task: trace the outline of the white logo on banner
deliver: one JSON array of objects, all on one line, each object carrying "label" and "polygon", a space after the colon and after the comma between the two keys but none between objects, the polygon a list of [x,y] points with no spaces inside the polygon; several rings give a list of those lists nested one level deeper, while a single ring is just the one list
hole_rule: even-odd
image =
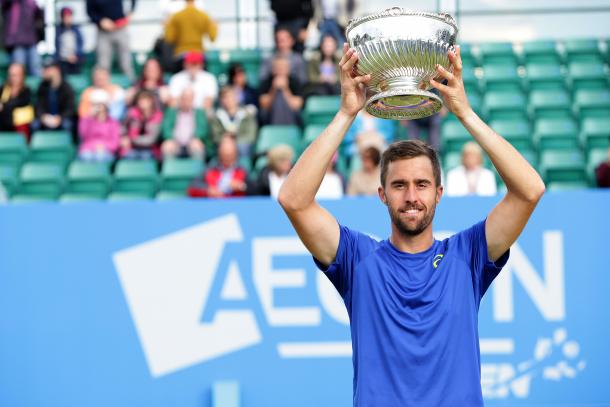
[{"label": "white logo on banner", "polygon": [[[243,235],[237,216],[229,214],[115,253],[114,260],[151,374],[158,377],[261,343],[263,339],[254,311],[246,304],[243,309],[217,309],[210,322],[202,322],[202,312],[208,301],[226,244],[243,242]],[[321,273],[310,274],[306,269],[287,269],[274,266],[274,256],[308,256],[307,250],[296,236],[254,237],[251,242],[251,284],[258,298],[251,298],[236,260],[231,258],[220,291],[220,299],[258,301],[268,327],[317,327],[321,325],[323,312],[337,323],[348,326],[349,319],[342,300],[328,279]],[[498,323],[512,322],[514,318],[513,280],[518,280],[544,319],[551,322],[562,322],[565,318],[564,269],[563,260],[563,235],[558,230],[543,233],[544,274],[540,276],[518,244],[512,246],[510,260],[487,295],[492,295],[493,318]],[[567,339],[566,329],[557,329],[552,338],[539,338],[532,358],[517,365],[506,363],[482,363],[481,370],[483,395],[487,398],[528,397],[532,378],[537,377],[555,381],[574,377],[585,368],[584,360],[579,359],[580,347],[578,343]],[[352,357],[351,341],[309,341],[305,342],[280,342],[275,345],[280,358]],[[314,278],[319,304],[300,307],[278,305],[274,300],[274,290],[305,288],[308,284],[307,278]],[[510,338],[480,338],[480,355],[513,355],[515,351],[514,339]],[[434,234],[438,240],[451,236],[452,232],[442,231]]]}]

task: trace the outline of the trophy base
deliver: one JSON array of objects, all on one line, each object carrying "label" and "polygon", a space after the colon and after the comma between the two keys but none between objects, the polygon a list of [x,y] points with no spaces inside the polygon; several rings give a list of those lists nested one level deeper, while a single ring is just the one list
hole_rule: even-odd
[{"label": "trophy base", "polygon": [[366,104],[366,110],[374,116],[386,119],[403,120],[410,120],[424,118],[436,113],[442,108],[442,102],[440,97],[431,92],[419,89],[407,88],[394,88],[376,94],[369,99]]}]

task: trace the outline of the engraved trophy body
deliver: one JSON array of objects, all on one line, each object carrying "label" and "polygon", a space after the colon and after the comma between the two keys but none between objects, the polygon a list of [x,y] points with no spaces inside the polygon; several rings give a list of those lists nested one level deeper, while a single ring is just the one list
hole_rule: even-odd
[{"label": "engraved trophy body", "polygon": [[371,74],[371,80],[367,88],[366,110],[373,115],[381,118],[401,120],[423,118],[436,113],[443,107],[440,97],[430,91],[429,79],[436,77],[436,63],[450,70],[447,52],[455,45],[458,29],[454,19],[448,14],[417,12],[395,7],[381,12],[351,20],[346,30],[346,36],[350,47],[355,48],[359,56],[357,68],[359,75]]}]

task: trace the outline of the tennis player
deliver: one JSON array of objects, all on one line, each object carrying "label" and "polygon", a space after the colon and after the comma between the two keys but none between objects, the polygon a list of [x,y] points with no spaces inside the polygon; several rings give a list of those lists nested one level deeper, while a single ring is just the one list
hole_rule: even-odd
[{"label": "tennis player", "polygon": [[359,407],[470,407],[483,406],[480,378],[480,359],[477,315],[481,298],[508,259],[510,247],[520,234],[545,190],[543,181],[516,149],[481,120],[469,106],[462,79],[462,66],[459,49],[448,54],[454,73],[437,66],[438,80],[430,84],[441,93],[446,105],[488,155],[507,186],[507,194],[481,221],[443,241],[433,239],[432,223],[436,207],[443,193],[438,159],[435,151],[421,141],[399,141],[389,146],[382,156],[379,196],[388,209],[391,221],[390,238],[379,242],[362,233],[342,225],[314,199],[328,165],[355,117],[365,103],[365,87],[371,76],[356,76],[354,68],[358,61],[357,53],[345,45],[340,67],[342,96],[340,109],[330,124],[301,156],[281,188],[279,201],[299,236],[313,256],[316,263],[334,285],[344,300],[350,319],[354,366],[353,404]]}]

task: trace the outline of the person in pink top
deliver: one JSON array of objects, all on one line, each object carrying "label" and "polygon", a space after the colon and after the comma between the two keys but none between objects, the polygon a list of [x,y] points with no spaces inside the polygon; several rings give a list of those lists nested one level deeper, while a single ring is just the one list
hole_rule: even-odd
[{"label": "person in pink top", "polygon": [[121,127],[119,122],[111,117],[108,112],[109,96],[104,90],[97,89],[91,93],[91,114],[80,119],[78,128],[81,141],[79,148],[79,159],[87,161],[92,161],[109,162],[113,160],[118,149],[120,141]]}]

